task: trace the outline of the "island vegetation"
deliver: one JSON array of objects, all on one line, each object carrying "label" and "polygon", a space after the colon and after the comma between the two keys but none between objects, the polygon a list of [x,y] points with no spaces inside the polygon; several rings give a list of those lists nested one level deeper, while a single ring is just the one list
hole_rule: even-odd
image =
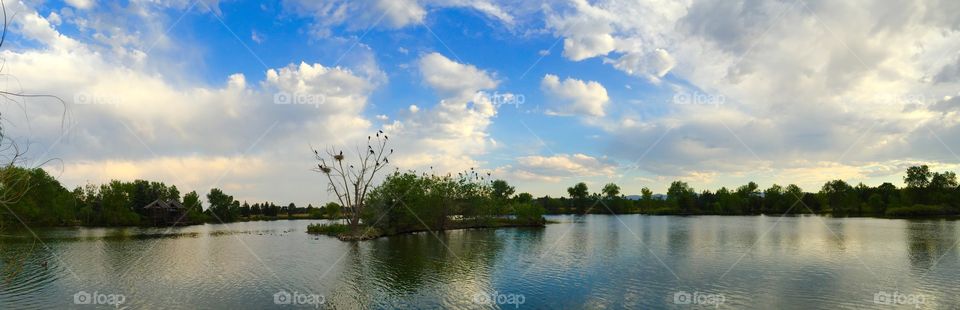
[{"label": "island vegetation", "polygon": [[545,225],[544,210],[540,205],[513,195],[515,189],[503,180],[490,181],[473,171],[441,176],[410,172],[396,172],[386,177],[385,181],[370,192],[359,217],[359,224],[343,223],[311,224],[307,232],[337,236],[343,240],[362,240],[404,233],[474,228],[517,227],[541,227]]},{"label": "island vegetation", "polygon": [[327,178],[329,192],[333,193],[345,210],[345,223],[329,223],[313,224],[308,227],[308,233],[333,235],[343,240],[362,240],[404,233],[471,228],[542,226],[546,224],[543,208],[529,201],[519,202],[512,198],[515,189],[502,180],[490,181],[490,173],[483,175],[472,168],[455,176],[396,171],[389,175],[378,185],[374,185],[378,174],[388,166],[393,150],[386,147],[390,138],[380,130],[367,138],[366,149],[356,148],[356,159],[348,159],[342,150],[329,149],[323,152],[313,150],[318,163],[315,170]]}]

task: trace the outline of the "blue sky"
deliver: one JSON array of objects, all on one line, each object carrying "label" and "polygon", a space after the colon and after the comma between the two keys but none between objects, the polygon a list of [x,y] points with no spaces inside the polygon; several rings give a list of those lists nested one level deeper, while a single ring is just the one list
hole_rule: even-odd
[{"label": "blue sky", "polygon": [[[70,186],[132,178],[156,179],[201,192],[219,186],[241,199],[316,203],[328,200],[322,178],[309,170],[313,165],[310,147],[342,147],[362,142],[364,136],[381,129],[393,135],[398,151],[396,168],[456,172],[476,166],[537,195],[563,195],[567,186],[584,180],[594,189],[614,181],[632,195],[645,186],[662,193],[671,180],[683,179],[698,189],[735,187],[752,180],[762,185],[797,183],[811,192],[831,178],[873,184],[888,181],[899,184],[905,167],[918,163],[931,164],[935,170],[956,170],[960,73],[960,20],[947,13],[958,6],[951,1],[834,3],[827,1],[782,2],[670,1],[498,1],[494,0],[248,1],[187,0],[102,2],[93,0],[29,1],[9,5],[16,14],[4,52],[6,77],[25,92],[56,94],[67,101],[66,106],[40,100],[5,105],[11,135],[30,145],[30,162],[57,159],[45,167]],[[277,105],[277,94],[284,94],[320,104]],[[522,104],[499,104],[489,94],[513,94]]]}]

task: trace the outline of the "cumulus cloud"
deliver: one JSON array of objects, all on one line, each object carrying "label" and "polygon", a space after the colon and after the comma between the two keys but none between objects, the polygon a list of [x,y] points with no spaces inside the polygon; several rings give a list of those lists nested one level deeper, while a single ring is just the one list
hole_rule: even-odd
[{"label": "cumulus cloud", "polygon": [[406,119],[398,120],[385,126],[385,131],[393,138],[398,149],[398,154],[393,162],[398,166],[407,169],[426,169],[432,166],[439,172],[456,172],[479,166],[478,156],[485,154],[495,145],[487,130],[497,113],[497,107],[485,96],[474,96],[480,91],[497,87],[498,83],[489,72],[479,69],[472,65],[459,63],[434,52],[423,56],[419,61],[419,69],[425,83],[443,98],[439,103],[428,109],[413,105],[409,107],[410,114]]},{"label": "cumulus cloud", "polygon": [[[609,133],[609,155],[631,160],[644,154],[642,170],[661,175],[687,175],[691,173],[761,171],[765,173],[794,168],[786,163],[801,159],[853,167],[863,164],[882,165],[905,159],[935,162],[956,161],[949,149],[960,149],[958,141],[936,137],[950,137],[960,132],[941,98],[954,95],[960,82],[956,77],[956,51],[960,46],[957,17],[947,18],[941,13],[956,8],[956,3],[867,1],[857,4],[827,1],[781,2],[731,2],[727,1],[645,2],[605,0],[589,2],[551,3],[545,14],[552,33],[564,39],[564,56],[572,61],[599,58],[616,70],[648,80],[660,89],[661,94],[648,94],[641,105],[621,107],[616,116],[592,123]],[[697,99],[676,105],[676,96]],[[891,177],[903,172],[890,170]],[[668,73],[672,78],[663,83]]]},{"label": "cumulus cloud", "polygon": [[93,0],[66,0],[66,3],[76,8],[81,9],[88,9],[94,6],[94,4],[95,4]]},{"label": "cumulus cloud", "polygon": [[[321,36],[328,36],[332,34],[331,28],[346,26],[352,30],[363,30],[373,27],[397,29],[419,24],[423,22],[430,8],[469,8],[477,11],[508,26],[514,25],[514,16],[507,12],[520,9],[518,4],[507,1],[477,0],[383,0],[361,1],[335,0],[320,1],[308,0],[284,0],[283,4],[286,9],[300,15],[312,17],[314,21],[315,33]],[[510,5],[510,9],[504,8]]]},{"label": "cumulus cloud", "polygon": [[449,59],[439,53],[433,52],[422,57],[419,61],[419,68],[426,83],[443,96],[448,96],[463,99],[471,97],[479,90],[495,88],[498,83],[490,74],[471,65],[459,63]]},{"label": "cumulus cloud", "polygon": [[577,154],[558,154],[551,156],[528,156],[518,157],[515,161],[515,165],[501,168],[500,172],[520,180],[544,181],[549,182],[558,182],[568,178],[580,178],[598,176],[613,177],[616,173],[617,164],[605,158],[598,158],[579,153]]},{"label": "cumulus cloud", "polygon": [[644,77],[654,83],[659,83],[660,79],[676,66],[676,60],[665,50],[657,48],[653,53],[645,54],[638,52],[627,53],[615,60],[610,59],[606,59],[605,62],[612,63],[614,67],[629,74]]},{"label": "cumulus cloud", "polygon": [[601,117],[605,115],[605,107],[609,100],[606,89],[600,83],[593,81],[586,82],[572,78],[568,78],[562,81],[556,75],[546,74],[541,82],[541,88],[556,104],[548,113],[563,115],[577,115],[593,117]]},{"label": "cumulus cloud", "polygon": [[934,78],[934,82],[939,83],[960,82],[960,57],[957,57],[956,61],[952,63],[947,64],[936,74]]},{"label": "cumulus cloud", "polygon": [[[9,91],[54,95],[65,99],[66,107],[53,100],[31,100],[27,111],[18,111],[20,105],[4,105],[5,133],[19,141],[40,146],[42,150],[29,152],[26,157],[39,162],[58,157],[64,164],[61,176],[68,186],[100,181],[104,178],[143,178],[163,180],[172,183],[182,180],[190,187],[203,193],[209,185],[228,184],[237,188],[254,186],[263,180],[242,176],[259,171],[303,171],[285,176],[292,179],[309,178],[310,157],[296,154],[309,154],[309,144],[322,145],[343,144],[367,134],[372,124],[363,114],[368,104],[368,96],[377,86],[380,78],[346,68],[304,63],[266,70],[262,83],[251,85],[243,74],[231,74],[221,85],[183,84],[170,81],[166,76],[135,66],[59,32],[43,17],[31,11],[18,18],[19,35],[43,45],[40,49],[4,50],[0,56],[7,61],[6,70],[16,77],[21,88]],[[259,199],[272,197],[302,201],[323,199],[303,192],[280,198],[269,183],[260,188],[248,191],[244,195],[260,194]]]}]

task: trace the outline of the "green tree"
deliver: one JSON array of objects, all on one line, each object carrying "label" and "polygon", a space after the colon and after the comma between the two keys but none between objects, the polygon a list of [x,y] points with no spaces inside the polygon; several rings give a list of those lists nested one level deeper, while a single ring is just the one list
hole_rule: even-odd
[{"label": "green tree", "polygon": [[580,182],[571,187],[568,188],[567,191],[571,199],[573,200],[577,213],[583,214],[586,213],[586,199],[589,195],[589,190],[587,186],[584,182]]},{"label": "green tree", "polygon": [[227,195],[221,190],[218,188],[212,188],[210,192],[207,196],[207,200],[210,206],[209,210],[210,214],[220,221],[225,222],[230,222],[235,220],[239,215],[239,202],[235,203],[233,196]]},{"label": "green tree", "polygon": [[[769,188],[764,191],[764,195],[762,213],[768,213],[781,214],[786,212],[788,207],[786,206],[788,199],[784,196],[785,192],[784,187],[774,184]],[[794,200],[793,198],[788,200]]]},{"label": "green tree", "polygon": [[856,206],[857,202],[856,195],[853,188],[847,183],[842,180],[833,180],[824,184],[821,190],[820,194],[823,198],[824,204],[828,205],[832,210],[833,213],[839,215],[849,215]]},{"label": "green tree", "polygon": [[613,183],[607,183],[602,189],[602,191],[607,198],[614,198],[619,196],[620,194],[621,188],[617,185]]},{"label": "green tree", "polygon": [[330,202],[326,204],[326,205],[322,207],[324,211],[325,216],[329,219],[340,219],[341,215],[341,205],[335,202]]},{"label": "green tree", "polygon": [[908,188],[918,188],[920,189],[925,188],[929,185],[932,174],[928,166],[926,165],[919,166],[913,166],[908,168],[904,180]]},{"label": "green tree", "polygon": [[183,196],[183,204],[187,209],[187,217],[190,222],[195,223],[200,223],[206,221],[206,217],[203,211],[202,203],[199,196],[196,191],[192,191]]},{"label": "green tree", "polygon": [[694,212],[696,194],[695,190],[686,183],[681,181],[673,181],[667,191],[668,199],[674,207],[684,214],[690,214]]},{"label": "green tree", "polygon": [[513,195],[515,191],[514,187],[509,185],[505,180],[498,180],[493,181],[491,185],[493,190],[492,194],[494,199],[498,201],[503,202],[509,199]]},{"label": "green tree", "polygon": [[653,193],[649,188],[645,187],[641,189],[641,196],[643,200],[647,201],[652,200]]},{"label": "green tree", "polygon": [[516,197],[516,201],[519,203],[529,203],[533,202],[533,196],[529,193],[524,192],[519,194]]}]

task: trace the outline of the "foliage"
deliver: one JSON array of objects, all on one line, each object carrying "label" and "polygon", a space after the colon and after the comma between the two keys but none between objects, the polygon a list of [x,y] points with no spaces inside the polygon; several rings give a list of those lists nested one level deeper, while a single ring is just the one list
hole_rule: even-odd
[{"label": "foliage", "polygon": [[543,216],[546,212],[542,206],[534,204],[528,203],[518,203],[511,204],[512,213],[514,214],[516,220],[526,223],[538,223],[544,220]]},{"label": "foliage", "polygon": [[588,187],[584,182],[580,182],[571,187],[568,188],[567,191],[572,201],[573,205],[576,210],[576,213],[581,214],[587,213],[590,210],[587,210],[587,202],[586,200],[589,195],[589,191]]},{"label": "foliage", "polygon": [[607,198],[613,198],[619,196],[621,188],[616,184],[612,183],[608,183],[603,187],[602,191]]},{"label": "foliage", "polygon": [[313,224],[309,224],[307,228],[307,232],[313,234],[322,234],[324,235],[337,236],[348,232],[352,229],[349,225],[337,223],[329,223],[327,224],[315,223]]},{"label": "foliage", "polygon": [[471,227],[487,227],[496,225],[498,219],[504,219],[509,215],[513,215],[517,223],[542,224],[543,208],[529,203],[509,202],[514,187],[501,180],[491,182],[472,170],[454,175],[439,176],[406,172],[396,172],[390,175],[370,193],[367,210],[363,216],[363,224],[373,227],[386,234],[393,234],[405,232]]},{"label": "foliage", "polygon": [[919,204],[907,207],[900,207],[892,208],[886,211],[884,215],[891,217],[917,217],[934,216],[953,215],[957,214],[956,209],[952,209],[941,205],[922,205]]},{"label": "foliage", "polygon": [[509,185],[506,181],[502,180],[496,180],[491,183],[492,190],[492,194],[493,198],[499,201],[505,201],[511,197],[515,193],[515,188]]},{"label": "foliage", "polygon": [[[785,187],[775,184],[762,191],[756,183],[750,182],[733,190],[723,187],[714,192],[706,191],[698,193],[687,183],[680,181],[672,182],[667,191],[666,199],[658,199],[649,188],[642,188],[639,200],[616,198],[609,194],[616,185],[611,183],[604,187],[603,195],[597,194],[592,196],[608,208],[599,207],[588,210],[592,213],[692,214],[741,215],[770,214],[776,215],[789,214],[831,214],[835,216],[890,216],[894,217],[960,215],[960,190],[955,172],[932,172],[927,166],[915,166],[908,169],[904,180],[908,187],[900,189],[890,183],[884,183],[876,187],[871,187],[861,183],[854,186],[842,180],[832,180],[824,184],[817,193],[807,193],[794,183]],[[536,198],[535,203],[543,207],[548,214],[560,214],[581,213],[583,209],[567,207],[593,203],[584,183],[566,189],[571,199],[546,197]]]},{"label": "foliage", "polygon": [[136,180],[129,182],[114,180],[106,184],[96,185],[91,184],[68,191],[42,168],[0,167],[0,175],[5,176],[2,186],[4,190],[19,192],[19,197],[8,205],[9,209],[0,207],[0,225],[22,221],[31,227],[84,225],[89,226],[132,226],[149,224],[144,207],[157,199],[168,199],[182,202],[187,209],[187,213],[184,219],[185,223],[227,222],[247,219],[257,217],[274,219],[280,214],[307,214],[313,210],[288,206],[278,207],[271,203],[255,204],[247,208],[247,214],[242,214],[239,203],[219,189],[212,189],[207,198],[211,208],[205,211],[200,196],[194,191],[189,192],[181,197],[177,187],[154,181]]}]

